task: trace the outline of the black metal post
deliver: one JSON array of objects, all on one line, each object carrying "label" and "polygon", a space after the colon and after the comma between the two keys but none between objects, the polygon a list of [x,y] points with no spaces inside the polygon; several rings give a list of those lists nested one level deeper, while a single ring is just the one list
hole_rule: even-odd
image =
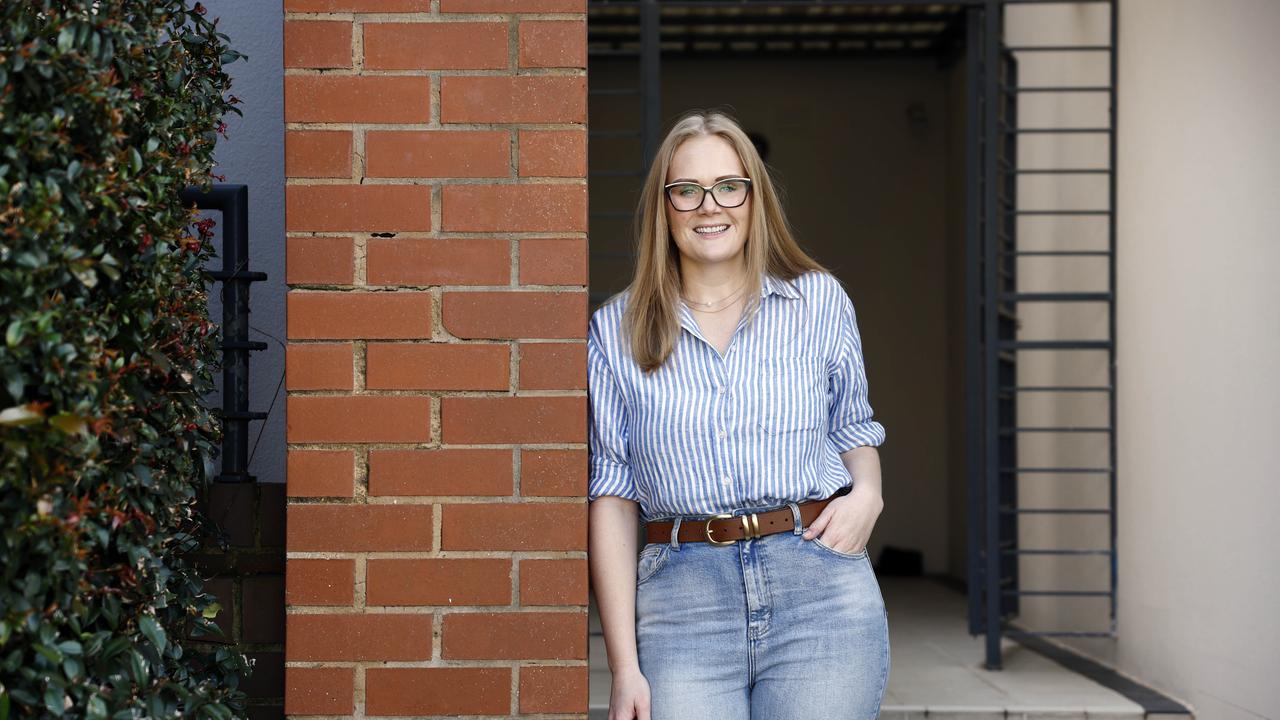
[{"label": "black metal post", "polygon": [[981,52],[982,12],[979,7],[966,8],[965,25],[966,43],[965,216],[965,305],[966,311],[965,392],[967,415],[965,427],[966,473],[968,480],[968,563],[967,582],[970,635],[985,632],[984,616],[977,601],[985,587],[982,556],[983,464],[982,454],[985,446],[982,385],[984,364],[982,316],[982,226],[980,217],[982,196],[981,113]]},{"label": "black metal post", "polygon": [[660,9],[657,0],[641,0],[640,9],[641,36],[640,75],[642,110],[642,165],[647,173],[654,158],[662,128],[661,117],[661,68]]},{"label": "black metal post", "polygon": [[999,509],[999,422],[997,358],[998,346],[998,230],[998,136],[999,71],[1002,4],[997,0],[988,0],[984,9],[983,116],[983,176],[986,184],[983,195],[984,236],[983,241],[986,300],[984,308],[985,350],[984,374],[985,456],[984,469],[985,480],[986,668],[1001,669],[1001,619]]},{"label": "black metal post", "polygon": [[216,479],[221,482],[252,482],[256,479],[248,471],[249,442],[248,425],[251,420],[264,420],[268,413],[249,411],[249,352],[267,349],[267,343],[249,341],[250,283],[268,279],[265,273],[248,271],[248,193],[246,185],[238,184],[213,185],[211,192],[203,193],[196,187],[185,188],[180,197],[184,206],[193,206],[203,210],[219,210],[223,217],[221,258],[223,269],[208,274],[222,284],[223,413],[222,473]]}]

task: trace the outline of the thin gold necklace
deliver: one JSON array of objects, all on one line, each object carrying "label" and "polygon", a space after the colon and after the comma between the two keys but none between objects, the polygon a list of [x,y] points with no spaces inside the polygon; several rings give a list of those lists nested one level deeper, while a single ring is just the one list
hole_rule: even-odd
[{"label": "thin gold necklace", "polygon": [[[718,300],[706,302],[692,300],[682,293],[681,296],[685,302],[698,307],[692,308],[700,312],[709,313],[719,312],[731,306],[746,286],[746,281],[744,280],[743,284],[729,295]],[[721,303],[727,303],[721,307],[709,309]]]}]

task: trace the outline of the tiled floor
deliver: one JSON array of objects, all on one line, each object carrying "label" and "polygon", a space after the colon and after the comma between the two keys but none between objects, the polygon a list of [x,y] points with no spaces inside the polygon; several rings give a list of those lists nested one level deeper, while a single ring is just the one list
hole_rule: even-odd
[{"label": "tiled floor", "polygon": [[[931,579],[883,577],[879,579],[889,613],[891,665],[889,683],[880,714],[881,719],[908,720],[944,718],[1022,720],[1138,719],[1144,716],[1143,708],[1122,696],[1014,642],[1005,640],[1004,670],[990,672],[982,668],[984,638],[967,634],[965,596]],[[610,685],[603,638],[593,602],[591,615],[590,660],[591,672],[590,703],[592,720],[606,717]]]}]

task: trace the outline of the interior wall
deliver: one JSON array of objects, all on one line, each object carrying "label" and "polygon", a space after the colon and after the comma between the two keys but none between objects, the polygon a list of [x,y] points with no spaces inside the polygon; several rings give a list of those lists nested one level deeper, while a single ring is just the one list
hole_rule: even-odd
[{"label": "interior wall", "polygon": [[[949,326],[963,312],[953,307],[953,276],[963,271],[949,247],[957,242],[956,182],[947,165],[963,155],[949,145],[963,132],[963,115],[952,111],[954,70],[940,69],[931,58],[860,59],[835,57],[698,59],[664,57],[662,71],[664,129],[683,110],[696,107],[726,107],[748,131],[761,134],[768,142],[767,161],[801,245],[843,279],[856,308],[863,343],[872,404],[888,435],[881,451],[885,505],[870,542],[873,558],[886,545],[923,551],[925,572],[963,574],[963,546],[957,567],[953,525],[956,475],[953,402],[963,397],[954,388],[957,337]],[[624,286],[630,271],[628,215],[634,211],[640,177],[591,176],[591,213],[620,212],[619,218],[592,216],[592,296],[598,299]],[[592,172],[640,167],[638,145],[621,139],[591,137],[589,155]],[[615,96],[592,96],[591,131],[636,128],[637,104]],[[636,85],[635,64],[592,60],[589,76],[592,89]]]}]

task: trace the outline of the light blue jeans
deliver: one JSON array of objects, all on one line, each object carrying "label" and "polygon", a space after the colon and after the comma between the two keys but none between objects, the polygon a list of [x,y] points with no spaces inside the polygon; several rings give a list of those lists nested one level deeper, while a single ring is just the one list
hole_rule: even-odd
[{"label": "light blue jeans", "polygon": [[[671,541],[646,544],[640,553],[637,570],[636,635],[639,665],[651,688],[651,720],[830,720],[874,720],[878,716],[890,666],[887,615],[880,589],[866,550],[853,554],[839,553],[815,540],[804,540],[797,503],[789,503],[796,521],[793,532],[780,532],[719,547],[707,542],[678,542],[675,538],[681,524],[705,518],[676,519]],[[770,508],[745,508],[733,513],[739,515]]]}]

